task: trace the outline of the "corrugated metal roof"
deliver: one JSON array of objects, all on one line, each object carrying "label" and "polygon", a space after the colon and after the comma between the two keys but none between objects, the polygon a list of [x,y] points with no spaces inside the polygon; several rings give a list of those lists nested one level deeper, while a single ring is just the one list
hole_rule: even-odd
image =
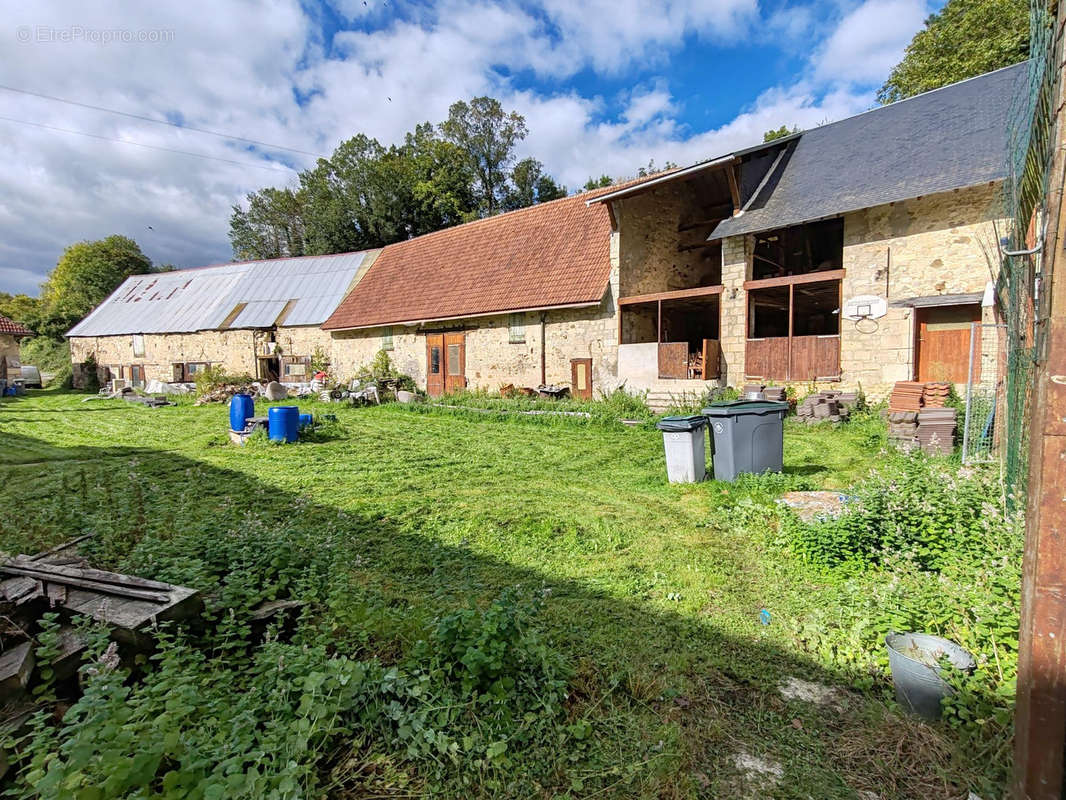
[{"label": "corrugated metal roof", "polygon": [[288,305],[282,323],[287,326],[318,325],[325,321],[345,296],[370,251],[341,254],[243,262],[129,277],[102,303],[68,332],[68,336],[99,336],[144,333],[180,333],[204,330],[272,327]]}]

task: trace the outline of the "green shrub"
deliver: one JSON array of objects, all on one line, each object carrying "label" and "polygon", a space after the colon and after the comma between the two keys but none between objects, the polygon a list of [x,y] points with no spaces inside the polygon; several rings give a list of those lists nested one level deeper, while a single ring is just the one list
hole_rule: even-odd
[{"label": "green shrub", "polygon": [[222,386],[234,384],[239,385],[249,385],[255,382],[251,375],[245,374],[228,374],[222,364],[210,365],[195,375],[195,381],[196,396],[202,396]]},{"label": "green shrub", "polygon": [[873,473],[866,482],[854,490],[855,500],[840,517],[822,522],[804,523],[794,519],[786,523],[794,551],[811,561],[831,568],[846,563],[858,566],[883,563],[889,556],[905,559],[923,570],[937,572],[962,554],[978,554],[998,551],[1009,534],[1007,520],[1002,510],[1000,485],[997,476],[987,470],[959,469],[949,461],[929,458],[917,453],[896,459],[887,467]]}]

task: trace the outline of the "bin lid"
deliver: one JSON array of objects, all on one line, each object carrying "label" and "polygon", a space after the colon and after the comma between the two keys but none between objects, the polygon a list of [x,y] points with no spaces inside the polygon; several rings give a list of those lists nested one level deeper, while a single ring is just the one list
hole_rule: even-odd
[{"label": "bin lid", "polygon": [[698,430],[706,425],[708,421],[706,417],[702,415],[692,415],[690,416],[669,416],[663,418],[656,423],[657,430],[671,432],[686,432]]},{"label": "bin lid", "polygon": [[703,415],[721,417],[755,413],[761,413],[787,411],[789,406],[788,402],[759,400],[737,400],[735,401],[717,401],[702,410]]}]

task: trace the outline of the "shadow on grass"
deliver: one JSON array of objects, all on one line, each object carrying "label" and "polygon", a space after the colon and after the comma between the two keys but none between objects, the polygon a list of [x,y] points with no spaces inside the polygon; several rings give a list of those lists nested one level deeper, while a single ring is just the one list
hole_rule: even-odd
[{"label": "shadow on grass", "polygon": [[[401,527],[386,517],[313,502],[242,472],[151,449],[81,446],[67,449],[21,435],[4,434],[3,444],[26,452],[48,452],[54,469],[8,463],[0,474],[12,504],[35,512],[16,521],[0,516],[1,549],[31,553],[90,531],[98,532],[91,549],[99,567],[119,567],[144,539],[166,542],[189,536],[217,537],[248,523],[249,512],[267,522],[290,523],[295,514],[308,529],[338,533],[352,553],[344,603],[331,609],[339,641],[349,648],[353,629],[373,622],[368,652],[388,660],[403,658],[426,624],[438,616],[473,603],[483,604],[508,587],[521,586],[550,596],[541,624],[574,669],[571,716],[591,720],[598,745],[630,764],[643,764],[631,780],[650,796],[748,796],[853,798],[858,790],[876,791],[881,797],[954,796],[944,772],[952,758],[945,740],[932,730],[887,713],[881,701],[846,690],[852,677],[761,638],[755,614],[750,636],[739,636],[718,626],[712,615],[684,616],[642,598],[620,598],[588,581],[561,578],[547,571],[525,568],[478,551],[474,545],[445,543],[432,535],[433,518],[421,532]],[[778,686],[791,676],[831,686],[830,701],[822,704],[783,697]],[[821,471],[820,467],[798,467],[797,475]],[[548,787],[552,794],[566,793],[568,786]],[[194,588],[218,591],[215,585]]]}]

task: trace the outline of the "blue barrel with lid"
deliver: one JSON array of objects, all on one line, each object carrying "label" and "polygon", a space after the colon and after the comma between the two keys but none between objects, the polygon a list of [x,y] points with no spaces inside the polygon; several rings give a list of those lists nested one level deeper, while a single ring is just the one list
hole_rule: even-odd
[{"label": "blue barrel with lid", "polygon": [[289,443],[296,442],[298,438],[299,422],[299,409],[295,406],[275,406],[268,409],[268,434],[270,440]]},{"label": "blue barrel with lid", "polygon": [[229,407],[230,415],[230,424],[233,431],[241,432],[245,429],[248,418],[254,416],[254,400],[252,396],[247,394],[236,394],[231,398]]},{"label": "blue barrel with lid", "polygon": [[309,413],[306,414],[302,413],[299,416],[299,428],[302,429],[312,426],[313,422],[313,415]]}]

